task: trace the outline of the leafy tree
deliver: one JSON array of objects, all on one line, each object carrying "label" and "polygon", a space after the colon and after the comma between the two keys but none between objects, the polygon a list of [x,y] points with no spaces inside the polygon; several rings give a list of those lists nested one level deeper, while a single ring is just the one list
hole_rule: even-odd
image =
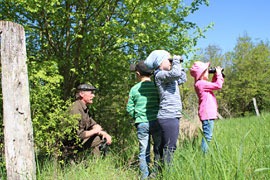
[{"label": "leafy tree", "polygon": [[[17,0],[1,2],[0,13],[0,19],[11,21],[21,24],[25,27],[27,39],[27,53],[29,61],[29,74],[31,83],[31,99],[35,137],[38,147],[50,153],[46,148],[53,147],[54,139],[59,136],[57,129],[67,106],[66,101],[73,96],[73,89],[81,82],[90,82],[98,88],[96,103],[91,107],[94,111],[93,117],[112,134],[120,145],[125,143],[130,130],[129,120],[125,113],[125,107],[129,89],[134,82],[134,79],[127,70],[131,62],[146,58],[147,54],[156,49],[166,49],[174,54],[186,54],[193,51],[193,48],[197,41],[209,27],[202,29],[192,22],[187,22],[185,18],[199,9],[200,5],[208,5],[208,0],[195,0],[186,6],[183,0],[164,1],[160,0],[144,0],[140,1],[128,0],[87,1],[83,0],[74,1],[68,0]],[[42,141],[47,141],[48,147],[41,146]]]},{"label": "leafy tree", "polygon": [[269,109],[269,80],[268,76],[270,72],[269,70],[270,62],[270,50],[268,42],[261,42],[257,44],[253,43],[250,37],[246,35],[239,38],[235,47],[232,61],[233,63],[230,70],[227,75],[225,85],[226,83],[225,95],[224,97],[229,105],[234,111],[235,115],[245,115],[254,112],[254,106],[253,108],[252,98],[256,98],[258,104],[259,110],[265,110]]},{"label": "leafy tree", "polygon": [[222,65],[223,61],[224,63],[223,58],[222,49],[217,45],[208,45],[205,49],[204,56],[202,60],[202,61],[206,62],[210,62],[210,65],[213,67],[219,66],[223,67],[223,63]]}]

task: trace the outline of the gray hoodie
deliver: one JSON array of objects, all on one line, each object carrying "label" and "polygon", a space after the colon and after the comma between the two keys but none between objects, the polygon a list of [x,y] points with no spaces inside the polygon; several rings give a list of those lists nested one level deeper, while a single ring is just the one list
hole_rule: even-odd
[{"label": "gray hoodie", "polygon": [[160,119],[171,118],[181,118],[182,104],[178,85],[183,84],[187,80],[185,71],[181,68],[180,64],[180,60],[174,59],[172,63],[172,69],[169,71],[161,70],[159,69],[155,71],[155,81],[156,85],[158,88],[160,100],[160,105],[158,115],[157,117]]}]

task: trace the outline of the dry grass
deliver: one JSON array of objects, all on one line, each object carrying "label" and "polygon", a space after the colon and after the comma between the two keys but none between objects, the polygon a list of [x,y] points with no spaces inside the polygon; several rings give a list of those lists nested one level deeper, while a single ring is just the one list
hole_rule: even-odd
[{"label": "dry grass", "polygon": [[179,139],[180,143],[182,142],[189,141],[193,142],[194,140],[198,138],[200,132],[201,126],[201,121],[200,123],[199,119],[189,120],[182,118],[180,124],[180,132]]}]

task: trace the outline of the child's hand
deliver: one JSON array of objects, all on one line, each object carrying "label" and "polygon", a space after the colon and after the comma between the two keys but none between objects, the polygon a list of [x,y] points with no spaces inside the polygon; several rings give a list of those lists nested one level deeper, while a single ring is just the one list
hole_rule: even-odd
[{"label": "child's hand", "polygon": [[181,61],[182,57],[179,55],[174,55],[173,58],[173,60],[180,61]]},{"label": "child's hand", "polygon": [[216,72],[217,74],[221,74],[223,68],[222,68],[219,66],[216,67]]}]

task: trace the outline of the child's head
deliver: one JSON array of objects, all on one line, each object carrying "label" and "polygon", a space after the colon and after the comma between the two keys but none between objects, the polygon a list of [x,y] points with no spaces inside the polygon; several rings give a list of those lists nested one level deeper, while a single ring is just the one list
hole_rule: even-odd
[{"label": "child's head", "polygon": [[191,76],[195,78],[195,82],[196,81],[200,79],[202,79],[207,80],[208,78],[208,68],[210,64],[209,62],[205,63],[200,61],[198,61],[194,62],[194,63],[190,69],[190,72]]},{"label": "child's head", "polygon": [[152,51],[144,62],[148,68],[152,69],[156,69],[159,68],[163,70],[170,70],[171,66],[171,64],[169,60],[167,59],[171,58],[171,57],[170,53],[164,50],[155,50],[153,51]]},{"label": "child's head", "polygon": [[130,69],[131,71],[135,71],[138,76],[143,77],[150,77],[152,74],[152,70],[147,67],[144,63],[144,61],[140,61],[135,65],[137,66],[131,66]]}]

